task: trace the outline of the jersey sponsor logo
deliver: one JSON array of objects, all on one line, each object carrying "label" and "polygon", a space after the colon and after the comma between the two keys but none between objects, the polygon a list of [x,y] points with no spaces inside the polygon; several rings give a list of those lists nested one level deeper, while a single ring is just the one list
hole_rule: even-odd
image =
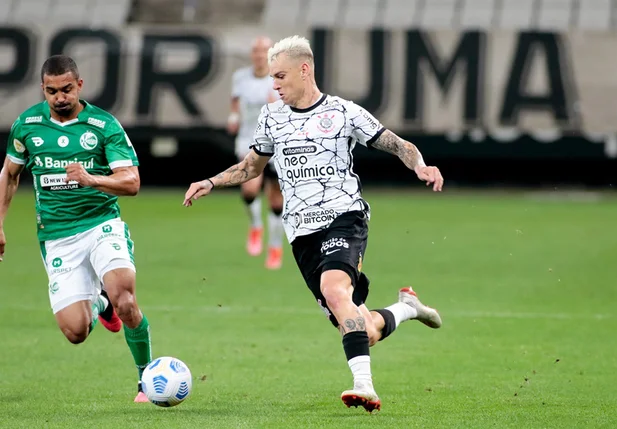
[{"label": "jersey sponsor logo", "polygon": [[69,138],[66,136],[60,136],[57,141],[58,145],[63,148],[69,145]]},{"label": "jersey sponsor logo", "polygon": [[74,163],[78,163],[84,166],[86,170],[94,168],[94,157],[86,161],[82,161],[77,159],[71,160],[55,160],[50,157],[44,157],[44,164],[45,168],[50,168],[48,169],[57,168],[66,168],[69,164]]},{"label": "jersey sponsor logo", "polygon": [[112,225],[107,224],[102,226],[101,230],[102,230],[103,234],[98,236],[96,240],[98,242],[97,243],[104,239],[110,238],[111,237],[118,238],[122,238],[124,237],[120,234],[115,232],[114,233]]},{"label": "jersey sponsor logo", "polygon": [[48,174],[40,176],[41,187],[45,190],[53,191],[77,189],[81,186],[75,181],[66,182],[66,174]]},{"label": "jersey sponsor logo", "polygon": [[92,150],[96,147],[98,143],[98,139],[97,137],[94,133],[90,132],[85,132],[87,133],[82,134],[80,138],[80,144],[84,149],[88,150]]},{"label": "jersey sponsor logo", "polygon": [[292,147],[284,148],[282,151],[284,155],[289,156],[303,154],[311,153],[315,153],[317,150],[316,146],[311,145],[309,146],[304,146]]},{"label": "jersey sponsor logo", "polygon": [[103,129],[105,128],[106,122],[95,118],[90,118],[92,117],[88,118],[87,123],[100,128]]},{"label": "jersey sponsor logo", "polygon": [[25,124],[36,123],[41,123],[43,119],[43,117],[41,116],[34,116],[32,117],[27,117],[25,120]]},{"label": "jersey sponsor logo", "polygon": [[362,111],[362,115],[367,121],[370,126],[371,129],[375,129],[379,126],[378,125],[375,119],[364,110]]},{"label": "jersey sponsor logo", "polygon": [[34,137],[33,136],[32,141],[36,147],[38,147],[44,144],[44,140],[42,138],[38,137]]},{"label": "jersey sponsor logo", "polygon": [[[321,253],[325,253],[327,254],[334,253],[331,250],[339,249],[338,250],[344,249],[348,249],[349,245],[344,238],[332,238],[322,243],[321,249]],[[331,251],[328,253],[326,252]]]},{"label": "jersey sponsor logo", "polygon": [[329,116],[326,113],[324,116],[318,115],[318,118],[320,118],[317,128],[324,133],[328,133],[332,131],[334,128],[334,121],[333,123],[332,118],[334,118],[335,114],[333,114]]},{"label": "jersey sponsor logo", "polygon": [[43,162],[39,156],[35,156],[34,161],[36,166],[41,167],[45,166],[44,165]]},{"label": "jersey sponsor logo", "polygon": [[338,214],[335,210],[329,209],[325,210],[322,209],[318,210],[307,211],[300,213],[295,213],[294,215],[295,227],[298,228],[303,226],[311,226],[313,227],[328,224],[335,220]]},{"label": "jersey sponsor logo", "polygon": [[335,175],[335,170],[334,166],[328,165],[322,165],[316,164],[311,166],[309,163],[309,158],[303,154],[299,156],[288,156],[283,159],[283,166],[286,168],[285,175],[292,183],[299,179],[329,178]]},{"label": "jersey sponsor logo", "polygon": [[49,288],[49,293],[53,295],[58,292],[59,288],[59,286],[58,282],[53,282],[55,283],[50,283]]},{"label": "jersey sponsor logo", "polygon": [[26,150],[26,148],[24,144],[20,141],[16,139],[13,140],[13,145],[17,153],[24,153]]},{"label": "jersey sponsor logo", "polygon": [[[51,269],[49,274],[56,274],[61,273],[68,272],[72,271],[72,268],[63,266],[63,260],[58,257],[53,259],[51,265],[54,269]],[[51,287],[50,290],[51,292]]]}]

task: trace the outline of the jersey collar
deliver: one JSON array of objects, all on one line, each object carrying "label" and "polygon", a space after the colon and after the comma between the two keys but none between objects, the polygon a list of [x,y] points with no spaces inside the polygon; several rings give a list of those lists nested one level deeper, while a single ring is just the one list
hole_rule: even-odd
[{"label": "jersey collar", "polygon": [[307,113],[321,105],[325,100],[327,96],[324,92],[319,100],[311,106],[301,109],[295,108],[290,106],[290,108],[293,112],[300,113]]},{"label": "jersey collar", "polygon": [[43,115],[46,119],[50,121],[58,124],[62,126],[72,124],[80,121],[87,112],[91,109],[91,105],[87,101],[80,99],[78,103],[81,103],[84,108],[82,110],[75,119],[64,123],[60,123],[52,118],[49,105],[48,105],[47,101],[43,101],[43,104],[47,107],[43,109]]}]

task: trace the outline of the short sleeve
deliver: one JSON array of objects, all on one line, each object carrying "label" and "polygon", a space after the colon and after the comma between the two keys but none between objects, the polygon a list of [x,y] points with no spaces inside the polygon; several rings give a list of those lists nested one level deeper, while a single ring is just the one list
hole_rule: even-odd
[{"label": "short sleeve", "polygon": [[25,165],[27,161],[28,155],[25,140],[22,135],[22,128],[20,119],[18,118],[13,124],[10,131],[7,143],[7,158],[13,163],[21,165]]},{"label": "short sleeve", "polygon": [[359,143],[365,146],[370,147],[381,135],[385,131],[385,127],[372,115],[362,107],[352,102],[350,102],[347,108],[351,118],[352,133]]},{"label": "short sleeve", "polygon": [[254,140],[250,147],[258,154],[264,156],[270,156],[274,155],[274,143],[269,135],[269,127],[267,122],[269,115],[268,107],[266,105],[262,107],[254,134]]},{"label": "short sleeve", "polygon": [[127,134],[117,120],[114,120],[114,126],[110,129],[111,133],[106,137],[105,146],[105,153],[109,166],[112,170],[116,168],[124,167],[139,166],[137,155],[130,139]]},{"label": "short sleeve", "polygon": [[231,92],[232,98],[237,98],[241,96],[242,92],[241,86],[242,82],[242,69],[240,69],[233,73],[232,78],[232,90]]}]

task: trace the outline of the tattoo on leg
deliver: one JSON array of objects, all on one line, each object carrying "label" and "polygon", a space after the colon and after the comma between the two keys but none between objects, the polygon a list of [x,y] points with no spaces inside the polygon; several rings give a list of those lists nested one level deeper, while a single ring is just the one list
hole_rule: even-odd
[{"label": "tattoo on leg", "polygon": [[358,328],[359,331],[365,331],[366,329],[366,325],[364,317],[361,316],[357,318],[356,321]]},{"label": "tattoo on leg", "polygon": [[366,322],[364,317],[360,316],[355,319],[346,319],[342,326],[338,326],[341,332],[343,334],[350,332],[359,331],[366,331]]},{"label": "tattoo on leg", "polygon": [[352,319],[346,319],[344,322],[344,324],[348,332],[356,331],[356,322]]}]

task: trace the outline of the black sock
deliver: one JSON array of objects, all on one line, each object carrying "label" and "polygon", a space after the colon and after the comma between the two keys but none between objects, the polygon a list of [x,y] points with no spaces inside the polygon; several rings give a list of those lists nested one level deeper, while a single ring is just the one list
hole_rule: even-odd
[{"label": "black sock", "polygon": [[101,296],[102,296],[107,300],[108,304],[104,311],[100,312],[99,314],[104,320],[109,321],[111,318],[113,314],[113,307],[106,291],[104,289],[102,290],[101,291]]},{"label": "black sock", "polygon": [[358,356],[370,356],[369,347],[369,340],[368,335],[366,331],[354,331],[348,333],[344,335],[342,341],[344,350],[348,361]]},{"label": "black sock", "polygon": [[254,196],[242,195],[243,199],[245,203],[245,204],[250,206],[255,200],[256,197]]},{"label": "black sock", "polygon": [[277,216],[280,216],[282,213],[282,207],[278,208],[271,208],[272,213]]},{"label": "black sock", "polygon": [[385,325],[381,332],[381,338],[378,340],[380,341],[388,337],[396,328],[396,322],[393,314],[391,311],[384,309],[380,309],[376,310],[371,310],[380,314],[383,318],[385,322]]}]

